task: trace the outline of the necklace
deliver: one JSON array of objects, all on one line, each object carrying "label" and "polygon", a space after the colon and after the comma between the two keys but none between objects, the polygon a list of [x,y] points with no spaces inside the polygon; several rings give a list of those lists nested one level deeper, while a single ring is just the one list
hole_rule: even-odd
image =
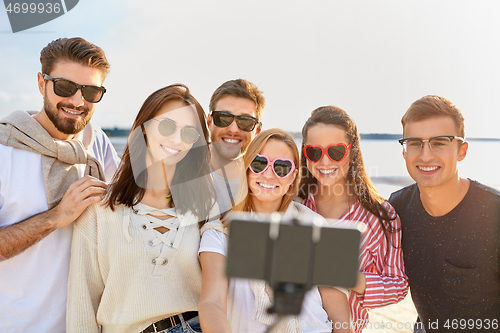
[{"label": "necklace", "polygon": [[[168,185],[166,173],[166,170],[163,159],[162,162],[161,160],[162,166],[164,177],[166,188],[166,189],[169,188]],[[172,198],[172,196],[170,192],[166,197],[165,197],[167,201],[171,200]]]}]

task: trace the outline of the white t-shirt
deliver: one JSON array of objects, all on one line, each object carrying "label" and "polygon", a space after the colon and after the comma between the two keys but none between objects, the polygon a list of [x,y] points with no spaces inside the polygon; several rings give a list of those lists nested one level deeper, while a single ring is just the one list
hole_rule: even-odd
[{"label": "white t-shirt", "polygon": [[[249,280],[245,279],[229,279],[228,295],[227,314],[233,332],[244,333],[256,333],[265,332],[268,326],[253,319],[252,314],[254,306],[254,295],[251,289]],[[299,318],[304,333],[310,333],[331,332],[331,330],[326,311],[322,308],[322,301],[317,287],[314,287],[306,293]],[[226,256],[227,250],[227,236],[220,231],[213,229],[208,229],[203,233],[200,245],[199,253],[204,252],[212,252],[221,254]]]},{"label": "white t-shirt", "polygon": [[[25,332],[54,333],[66,331],[66,296],[73,225],[63,228],[59,228],[40,241],[13,258],[0,262],[0,332],[4,333]],[[0,145],[0,227],[8,226],[48,210],[47,200],[42,169],[42,155],[11,147]],[[87,151],[102,164],[108,182],[118,166],[119,159],[108,138],[102,130],[97,128],[94,139]],[[83,174],[85,165],[78,169],[81,177]]]}]

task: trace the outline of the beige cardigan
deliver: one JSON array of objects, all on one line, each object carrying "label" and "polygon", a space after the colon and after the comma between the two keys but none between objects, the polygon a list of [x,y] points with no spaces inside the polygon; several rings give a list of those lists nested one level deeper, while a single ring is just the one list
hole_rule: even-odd
[{"label": "beige cardigan", "polygon": [[[199,246],[200,236],[197,220],[192,214],[179,215],[180,226],[175,243],[178,244],[178,249],[154,242],[156,232],[142,227],[149,222],[147,217],[134,214],[131,208],[120,205],[116,207],[114,212],[104,208],[99,204],[94,204],[88,208],[76,222],[72,246],[68,293],[67,331],[73,333],[85,333],[98,332],[98,325],[102,325],[102,333],[127,332],[139,332],[154,322],[169,316],[187,311],[197,311],[201,287],[201,270],[197,254]],[[163,259],[169,260],[165,265]]]}]

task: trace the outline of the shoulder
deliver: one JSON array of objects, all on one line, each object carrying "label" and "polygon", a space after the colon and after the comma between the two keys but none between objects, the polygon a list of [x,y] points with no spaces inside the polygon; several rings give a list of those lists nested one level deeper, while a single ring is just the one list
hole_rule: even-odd
[{"label": "shoulder", "polygon": [[481,193],[486,196],[488,196],[497,200],[500,200],[500,192],[497,190],[493,188],[478,182],[474,180],[470,180],[470,185],[472,190]]},{"label": "shoulder", "polygon": [[12,161],[12,157],[16,156],[17,151],[21,151],[22,150],[18,149],[8,146],[1,144],[0,145],[0,169],[4,169],[2,167],[3,165],[9,163],[9,165]]},{"label": "shoulder", "polygon": [[0,144],[0,157],[2,157],[2,159],[0,159],[0,161],[5,161],[7,162],[6,158],[22,156],[41,156],[40,154],[21,149],[6,145]]},{"label": "shoulder", "polygon": [[386,210],[391,217],[395,217],[395,215],[397,215],[395,208],[392,205],[388,200],[384,200],[381,204]]},{"label": "shoulder", "polygon": [[323,220],[325,219],[320,215],[304,205],[298,202],[294,201],[292,201],[289,207],[285,213],[286,214],[296,214],[300,215],[301,218],[309,220],[319,218]]},{"label": "shoulder", "polygon": [[409,205],[410,203],[419,192],[418,187],[416,183],[413,184],[405,187],[397,191],[392,193],[388,200],[391,205],[398,211],[404,207],[405,205]]},{"label": "shoulder", "polygon": [[500,192],[493,188],[485,185],[473,180],[470,180],[470,187],[467,196],[470,199],[464,200],[467,206],[472,207],[475,211],[482,210],[483,212],[487,212],[487,215],[493,214],[496,216],[500,216]]},{"label": "shoulder", "polygon": [[124,212],[127,207],[121,204],[115,205],[113,210],[105,205],[103,201],[100,202],[95,203],[87,207],[77,220],[74,225],[77,227],[83,227],[85,224],[94,222],[96,225],[100,221],[106,222],[106,224],[113,223],[116,221],[110,222],[115,219],[120,220],[123,216]]},{"label": "shoulder", "polygon": [[227,234],[227,228],[223,225],[221,221],[217,219],[218,220],[209,221],[204,224],[200,230],[200,234],[204,235],[203,234],[207,231],[210,230],[214,230]]},{"label": "shoulder", "polygon": [[26,171],[31,171],[30,176],[34,175],[33,174],[33,168],[41,168],[41,160],[42,156],[37,153],[0,144],[0,175],[5,178],[6,177],[10,177],[14,175],[18,175],[24,179],[26,178]]}]

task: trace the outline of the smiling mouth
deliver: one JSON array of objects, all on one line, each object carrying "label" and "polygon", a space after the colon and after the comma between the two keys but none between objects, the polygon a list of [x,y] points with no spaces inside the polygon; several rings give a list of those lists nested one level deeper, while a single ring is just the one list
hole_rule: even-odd
[{"label": "smiling mouth", "polygon": [[439,168],[438,166],[430,167],[416,166],[421,170],[427,172],[433,171],[438,169]]},{"label": "smiling mouth", "polygon": [[61,108],[64,112],[69,114],[72,115],[80,115],[84,113],[83,111],[73,111],[69,109],[63,108]]},{"label": "smiling mouth", "polygon": [[169,147],[164,146],[160,144],[160,145],[163,150],[171,155],[176,155],[181,152],[181,150],[177,150]]},{"label": "smiling mouth", "polygon": [[230,144],[237,144],[243,140],[241,140],[235,139],[223,138],[222,139],[223,141]]},{"label": "smiling mouth", "polygon": [[331,169],[318,169],[318,172],[323,175],[330,175],[337,171],[338,169],[339,168],[335,168]]},{"label": "smiling mouth", "polygon": [[274,189],[278,187],[278,186],[266,184],[258,182],[256,183],[261,187],[265,189]]}]

